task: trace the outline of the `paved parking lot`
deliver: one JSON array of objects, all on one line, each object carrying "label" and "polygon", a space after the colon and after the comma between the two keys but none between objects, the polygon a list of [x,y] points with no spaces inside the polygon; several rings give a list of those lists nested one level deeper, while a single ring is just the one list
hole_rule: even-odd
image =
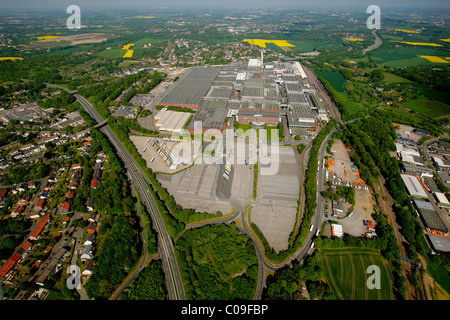
[{"label": "paved parking lot", "polygon": [[[193,147],[192,152],[186,152],[186,158],[193,159],[193,153],[194,148],[199,148],[194,145],[187,143],[174,142],[170,141],[165,141],[160,138],[151,138],[143,136],[130,136],[130,138],[140,154],[146,162],[148,167],[152,169],[154,173],[155,172],[170,173],[172,174],[188,167],[188,165],[180,165],[175,169],[170,169],[163,160],[156,150],[156,145],[152,146],[153,139],[157,139],[158,142],[163,143],[170,148],[173,147],[173,154],[177,154],[178,150],[180,152],[179,154],[184,157],[183,150],[187,150],[189,147]],[[153,163],[151,160],[154,158]],[[145,147],[147,149],[144,151]]]},{"label": "paved parking lot", "polygon": [[351,214],[345,218],[333,217],[330,215],[324,219],[336,221],[343,226],[343,232],[356,237],[364,236],[364,233],[369,232],[367,228],[363,223],[363,220],[371,220],[375,225],[376,223],[372,216],[374,212],[374,206],[376,203],[372,196],[371,192],[367,190],[357,189],[355,191],[355,205]]},{"label": "paved parking lot", "polygon": [[218,196],[217,191],[217,186],[222,178],[222,174],[221,165],[217,164],[202,164],[196,163],[191,167],[181,172],[171,175],[160,174],[156,176],[164,188],[167,188],[168,192],[173,195],[177,203],[184,208],[192,208],[200,212],[216,213],[218,210],[225,214],[232,212],[233,206],[227,200]]},{"label": "paved parking lot", "polygon": [[269,244],[278,252],[287,249],[289,236],[293,229],[295,224],[300,186],[300,167],[294,150],[290,147],[280,146],[279,153],[279,167],[278,172],[274,175],[261,175],[261,170],[259,170],[258,183],[257,189],[258,193],[256,204],[251,212],[251,221],[257,225],[266,238]]}]

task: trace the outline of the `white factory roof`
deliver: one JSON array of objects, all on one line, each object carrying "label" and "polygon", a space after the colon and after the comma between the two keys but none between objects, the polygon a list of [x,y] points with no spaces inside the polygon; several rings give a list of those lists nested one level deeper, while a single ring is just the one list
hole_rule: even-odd
[{"label": "white factory roof", "polygon": [[238,74],[237,72],[236,79],[237,80],[242,80],[242,81],[246,79],[246,72],[239,72]]},{"label": "white factory roof", "polygon": [[449,165],[445,164],[442,159],[437,157],[433,157],[432,159],[433,159],[435,163],[439,165],[441,167],[449,167]]},{"label": "white factory roof", "polygon": [[155,122],[156,127],[160,130],[167,131],[180,131],[184,126],[192,114],[188,113],[166,110],[162,109],[155,117],[156,123]]},{"label": "white factory roof", "polygon": [[343,229],[342,225],[337,224],[333,224],[331,225],[332,231],[335,237],[343,237]]},{"label": "white factory roof", "polygon": [[417,177],[412,175],[405,174],[401,174],[402,179],[404,182],[407,188],[410,195],[413,196],[422,197],[427,198],[427,195],[425,191]]},{"label": "white factory roof", "polygon": [[248,67],[259,67],[259,69],[262,65],[261,59],[249,59]]},{"label": "white factory roof", "polygon": [[435,192],[434,194],[436,198],[439,203],[450,204],[448,200],[444,194],[440,192]]}]

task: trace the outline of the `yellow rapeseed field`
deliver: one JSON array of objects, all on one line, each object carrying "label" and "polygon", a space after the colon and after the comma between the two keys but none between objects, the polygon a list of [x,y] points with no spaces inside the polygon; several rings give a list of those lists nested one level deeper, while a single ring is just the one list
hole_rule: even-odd
[{"label": "yellow rapeseed field", "polygon": [[133,18],[139,18],[148,19],[152,19],[156,17],[154,16],[136,16]]},{"label": "yellow rapeseed field", "polygon": [[421,58],[424,58],[431,62],[438,63],[450,63],[450,62],[437,56],[420,55]]},{"label": "yellow rapeseed field", "polygon": [[42,36],[36,37],[36,39],[41,40],[45,40],[59,38],[62,36],[52,36],[46,35],[48,36]]},{"label": "yellow rapeseed field", "polygon": [[132,43],[130,44],[124,45],[122,49],[126,50],[128,51],[124,54],[123,58],[131,58],[134,52],[134,50],[130,50],[129,48],[135,44]]},{"label": "yellow rapeseed field", "polygon": [[266,48],[266,43],[272,43],[278,46],[279,47],[296,47],[285,40],[274,40],[254,39],[245,39],[242,41],[246,42],[250,43],[248,44],[259,46],[259,47]]},{"label": "yellow rapeseed field", "polygon": [[394,41],[392,42],[397,42],[406,44],[422,46],[430,46],[441,47],[444,45],[434,43],[418,42],[402,41]]},{"label": "yellow rapeseed field", "polygon": [[357,38],[343,38],[343,39],[351,41],[365,41],[365,39]]},{"label": "yellow rapeseed field", "polygon": [[0,59],[1,61],[6,60],[23,60],[23,58],[21,57],[0,57]]},{"label": "yellow rapeseed field", "polygon": [[395,29],[395,31],[398,31],[408,33],[421,33],[421,31],[406,30],[404,29]]},{"label": "yellow rapeseed field", "polygon": [[450,39],[440,39],[441,41],[450,42]]}]

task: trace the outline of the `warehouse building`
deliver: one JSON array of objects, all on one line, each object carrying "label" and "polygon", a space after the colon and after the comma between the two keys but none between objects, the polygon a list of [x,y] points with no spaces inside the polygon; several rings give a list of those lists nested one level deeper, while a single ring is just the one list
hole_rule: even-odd
[{"label": "warehouse building", "polygon": [[173,106],[186,107],[194,109],[198,109],[203,99],[210,89],[213,82],[219,73],[219,69],[215,68],[194,68],[189,70],[187,74],[177,81],[173,87],[165,94],[158,104],[164,106]]},{"label": "warehouse building", "polygon": [[236,121],[240,124],[253,124],[257,127],[264,127],[264,125],[271,126],[277,126],[280,121],[279,113],[267,111],[268,110],[259,110],[257,113],[253,110],[243,109],[239,109],[236,117]]},{"label": "warehouse building", "polygon": [[195,113],[191,120],[186,128],[190,134],[194,134],[195,122],[201,123],[201,129],[202,127],[201,134],[205,133],[206,130],[215,129],[223,132],[226,128],[225,120],[227,115],[227,108],[202,107]]},{"label": "warehouse building", "polygon": [[435,251],[440,252],[450,252],[450,240],[449,238],[445,238],[441,236],[430,234],[426,234],[426,237],[431,246]]},{"label": "warehouse building", "polygon": [[450,210],[450,203],[447,198],[444,194],[445,193],[439,192],[435,192],[433,193],[437,201],[439,207],[443,209]]},{"label": "warehouse building", "polygon": [[159,131],[170,132],[179,132],[183,129],[190,118],[192,114],[191,113],[171,111],[166,108],[162,108],[155,117],[155,124]]},{"label": "warehouse building", "polygon": [[448,229],[431,203],[419,200],[414,200],[415,207],[416,207],[424,224],[426,231],[435,234],[439,235],[448,236]]},{"label": "warehouse building", "polygon": [[405,174],[401,174],[401,177],[405,184],[407,188],[407,190],[411,197],[420,198],[428,198],[428,197],[425,191],[417,177],[410,175]]},{"label": "warehouse building", "polygon": [[[319,99],[314,103],[307,95],[305,89],[308,84],[300,63],[288,62],[272,62],[266,65],[272,68],[264,68],[263,58],[253,59],[249,62],[240,62],[216,68],[192,68],[173,85],[157,104],[164,106],[174,106],[187,107],[197,111],[186,127],[189,132],[193,131],[195,121],[202,121],[203,131],[210,129],[224,130],[227,112],[233,109],[233,115],[237,115],[237,122],[244,124],[252,124],[257,127],[266,125],[275,126],[281,121],[281,111],[290,110],[288,123],[289,129],[303,130],[302,132],[316,133],[318,129],[318,115],[325,115],[326,111]],[[163,131],[177,130],[180,125],[175,123],[170,127],[164,123],[163,113],[161,119],[157,119],[157,126]]]},{"label": "warehouse building", "polygon": [[308,107],[300,105],[296,105],[288,108],[287,114],[287,118],[289,129],[303,129],[307,131],[305,132],[312,133],[316,133],[318,130],[318,124],[317,115]]}]

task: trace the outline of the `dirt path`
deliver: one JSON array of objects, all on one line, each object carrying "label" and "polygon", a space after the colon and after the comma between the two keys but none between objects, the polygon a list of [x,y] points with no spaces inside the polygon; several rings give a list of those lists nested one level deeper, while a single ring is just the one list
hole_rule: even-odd
[{"label": "dirt path", "polygon": [[[378,196],[379,204],[381,208],[381,213],[387,214],[390,225],[394,228],[394,232],[397,239],[400,249],[400,254],[405,257],[407,257],[407,253],[405,247],[405,240],[403,236],[400,232],[400,228],[396,221],[395,214],[392,208],[393,204],[392,199],[385,187],[384,182],[384,178],[380,176],[379,179],[380,184],[374,183],[374,190]],[[416,300],[417,296],[415,290],[412,280],[412,274],[411,265],[407,262],[403,260],[400,260],[404,270],[403,274],[406,279],[407,295],[407,300]]]}]

